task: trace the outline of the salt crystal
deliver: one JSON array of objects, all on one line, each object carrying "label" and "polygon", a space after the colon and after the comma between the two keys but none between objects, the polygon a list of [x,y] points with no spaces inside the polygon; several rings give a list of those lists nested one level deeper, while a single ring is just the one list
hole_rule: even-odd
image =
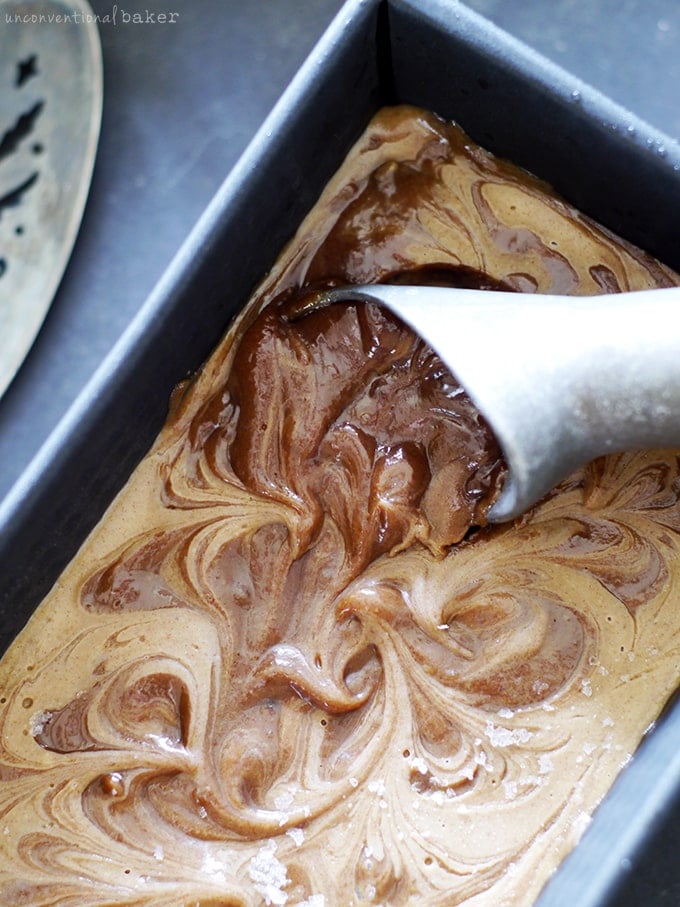
[{"label": "salt crystal", "polygon": [[553,769],[553,763],[551,758],[548,754],[542,753],[539,757],[539,774],[546,774],[550,773]]},{"label": "salt crystal", "polygon": [[32,716],[30,723],[30,732],[31,736],[36,737],[42,734],[46,721],[50,716],[50,712],[40,712]]},{"label": "salt crystal", "polygon": [[584,695],[588,697],[591,697],[593,693],[590,680],[585,679],[581,681],[581,688]]},{"label": "salt crystal", "polygon": [[368,787],[369,791],[376,794],[380,796],[384,795],[386,791],[386,787],[383,779],[377,779],[374,781],[369,782]]},{"label": "salt crystal", "polygon": [[154,849],[153,855],[156,860],[161,861],[164,859],[164,849],[161,845],[157,845]]},{"label": "salt crystal", "polygon": [[349,780],[350,785],[354,788],[355,788],[359,785],[358,779],[354,777],[350,777]]},{"label": "salt crystal", "polygon": [[281,811],[285,810],[290,807],[294,803],[294,799],[293,795],[289,792],[285,792],[276,797],[274,801],[274,804],[277,810]]},{"label": "salt crystal", "polygon": [[206,876],[210,876],[212,881],[216,883],[226,883],[225,866],[223,862],[210,854],[206,854],[203,859],[201,870]]},{"label": "salt crystal", "polygon": [[423,758],[417,757],[412,757],[409,761],[409,765],[418,772],[422,775],[428,775],[428,768],[426,763]]},{"label": "salt crystal", "polygon": [[261,848],[248,864],[248,872],[256,890],[263,896],[267,905],[282,905],[287,902],[288,896],[282,889],[290,883],[285,866],[274,856],[277,848],[275,841],[270,841],[267,845]]},{"label": "salt crystal", "polygon": [[582,835],[592,818],[587,812],[582,811],[574,818],[572,825],[572,829],[577,837],[578,839]]},{"label": "salt crystal", "polygon": [[[487,755],[483,750],[475,755],[474,761],[476,765],[478,765],[490,771],[490,764]],[[472,778],[473,774],[469,777]]]},{"label": "salt crystal", "polygon": [[303,843],[305,835],[303,829],[295,827],[287,830],[286,834],[291,838],[298,847]]},{"label": "salt crystal", "polygon": [[485,732],[492,745],[499,748],[526,743],[532,738],[533,734],[525,728],[510,729],[493,725],[491,722],[487,722]]},{"label": "salt crystal", "polygon": [[517,794],[517,782],[515,781],[504,780],[502,783],[504,788],[505,792],[506,799],[512,799],[516,798]]}]

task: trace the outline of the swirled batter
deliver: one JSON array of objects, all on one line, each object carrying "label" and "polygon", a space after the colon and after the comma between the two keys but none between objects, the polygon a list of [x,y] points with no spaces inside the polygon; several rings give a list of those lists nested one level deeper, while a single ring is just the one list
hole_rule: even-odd
[{"label": "swirled batter", "polygon": [[593,810],[676,685],[680,638],[680,460],[678,450],[609,456],[576,473],[512,527],[484,527],[485,514],[502,481],[502,463],[487,428],[435,354],[394,318],[376,307],[336,306],[295,322],[289,316],[299,291],[344,281],[415,280],[585,295],[676,284],[676,275],[573,210],[541,183],[474,146],[458,128],[409,107],[379,113],[199,377],[175,394],[170,418],[158,441],[0,665],[0,900],[12,905],[175,905],[179,907],[403,905],[528,905],[579,836]]}]

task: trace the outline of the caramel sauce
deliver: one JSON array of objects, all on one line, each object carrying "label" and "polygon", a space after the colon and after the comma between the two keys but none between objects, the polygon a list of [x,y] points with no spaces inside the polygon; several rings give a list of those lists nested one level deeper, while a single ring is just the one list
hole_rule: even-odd
[{"label": "caramel sauce", "polygon": [[[485,516],[504,479],[499,450],[478,413],[436,355],[396,318],[374,305],[336,305],[295,320],[291,315],[303,294],[324,286],[380,280],[589,295],[678,283],[677,275],[585,218],[533,178],[474,146],[459,128],[410,107],[380,111],[202,372],[175,394],[168,423],[154,446],[0,665],[0,899],[6,904],[249,905],[528,905],[579,836],[596,806],[675,687],[680,617],[677,600],[680,571],[680,452],[645,452],[606,457],[577,472],[513,526],[487,527]],[[470,337],[484,356],[484,337]]]}]

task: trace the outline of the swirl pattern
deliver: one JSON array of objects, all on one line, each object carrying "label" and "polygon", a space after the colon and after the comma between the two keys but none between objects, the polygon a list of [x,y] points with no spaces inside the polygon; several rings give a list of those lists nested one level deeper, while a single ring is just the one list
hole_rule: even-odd
[{"label": "swirl pattern", "polygon": [[458,128],[421,111],[401,107],[380,112],[201,374],[175,394],[170,419],[153,449],[0,665],[0,896],[4,903],[39,905],[217,905],[532,904],[547,876],[576,842],[594,809],[675,686],[680,637],[680,453],[669,451],[614,455],[575,473],[513,527],[486,527],[485,514],[503,478],[499,452],[478,414],[434,353],[397,320],[376,307],[340,306],[294,322],[289,313],[300,289],[341,281],[420,280],[587,294],[678,283],[666,268],[600,229],[535,180],[475,147]]}]

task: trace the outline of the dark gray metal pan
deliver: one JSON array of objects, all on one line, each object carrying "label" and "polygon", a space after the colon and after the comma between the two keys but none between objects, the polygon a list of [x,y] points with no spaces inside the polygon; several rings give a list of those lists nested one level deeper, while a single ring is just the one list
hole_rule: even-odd
[{"label": "dark gray metal pan", "polygon": [[[548,180],[575,205],[675,268],[680,268],[680,148],[671,141],[452,0],[350,0],[271,114],[131,326],[0,508],[0,647],[4,648],[21,628],[154,439],[164,420],[172,387],[201,364],[292,233],[374,111],[383,103],[406,102],[422,105],[459,122],[478,142]],[[572,857],[568,858],[540,900],[541,907],[576,903],[581,907],[680,903],[680,871],[674,845],[680,822],[680,709],[671,707],[616,783]]]}]

